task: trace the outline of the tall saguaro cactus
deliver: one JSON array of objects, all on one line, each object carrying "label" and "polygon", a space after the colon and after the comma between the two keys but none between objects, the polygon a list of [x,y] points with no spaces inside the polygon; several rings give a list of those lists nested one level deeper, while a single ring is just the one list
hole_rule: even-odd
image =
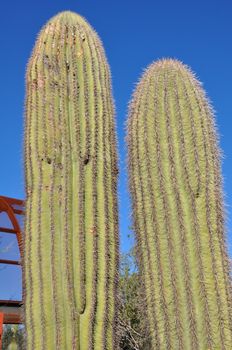
[{"label": "tall saguaro cactus", "polygon": [[199,83],[187,67],[175,60],[167,59],[152,64],[143,75],[136,89],[130,105],[128,124],[128,159],[129,177],[139,262],[145,288],[149,323],[151,332],[153,349],[197,349],[201,350],[212,349],[231,349],[232,339],[232,305],[230,271],[228,258],[225,246],[223,208],[220,167],[220,157],[212,110]]},{"label": "tall saguaro cactus", "polygon": [[116,190],[117,192],[117,162],[114,111],[111,93],[111,86],[109,69],[101,43],[97,35],[83,18],[74,13],[64,12],[51,19],[41,31],[28,66],[26,81],[25,160],[26,184],[26,214],[24,248],[25,319],[27,338],[27,350],[59,350],[115,349],[116,295],[118,268],[118,223]]}]

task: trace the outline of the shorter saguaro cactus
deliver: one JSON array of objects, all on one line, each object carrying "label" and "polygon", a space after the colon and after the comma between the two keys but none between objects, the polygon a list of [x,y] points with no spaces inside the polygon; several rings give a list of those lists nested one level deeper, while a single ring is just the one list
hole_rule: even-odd
[{"label": "shorter saguaro cactus", "polygon": [[147,306],[153,349],[197,349],[201,350],[212,349],[232,349],[232,308],[231,286],[229,262],[225,244],[223,207],[220,165],[220,155],[214,122],[213,113],[200,84],[188,68],[176,60],[166,59],[152,64],[145,72],[136,89],[130,106],[128,122],[128,167],[139,262],[141,275],[145,286]]},{"label": "shorter saguaro cactus", "polygon": [[26,210],[24,249],[25,319],[27,350],[112,350],[116,348],[116,296],[118,276],[118,225],[117,202],[117,162],[114,111],[111,92],[110,73],[102,45],[97,35],[85,20],[75,13],[63,12],[50,20],[41,31],[35,46],[27,71],[27,83],[25,134]]}]

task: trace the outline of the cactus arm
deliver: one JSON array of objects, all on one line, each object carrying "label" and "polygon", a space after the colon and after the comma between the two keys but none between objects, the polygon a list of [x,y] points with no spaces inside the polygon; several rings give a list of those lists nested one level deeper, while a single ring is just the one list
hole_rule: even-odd
[{"label": "cactus arm", "polygon": [[224,241],[222,200],[220,192],[220,176],[215,176],[220,174],[220,161],[211,112],[204,94],[198,83],[189,70],[178,62],[171,60],[164,60],[150,66],[139,83],[131,103],[128,122],[128,161],[134,218],[141,267],[146,291],[149,320],[154,349],[176,348],[180,349],[193,348],[220,348],[229,349],[231,342],[231,282],[229,277],[228,258]]},{"label": "cactus arm", "polygon": [[25,150],[27,203],[25,239],[25,280],[27,345],[28,349],[103,349],[113,349],[117,342],[114,326],[116,319],[116,305],[114,299],[117,288],[118,258],[118,245],[117,200],[117,175],[114,168],[116,163],[116,147],[112,101],[108,67],[100,41],[89,25],[79,16],[68,11],[55,17],[45,26],[41,32],[28,67],[25,139]]}]

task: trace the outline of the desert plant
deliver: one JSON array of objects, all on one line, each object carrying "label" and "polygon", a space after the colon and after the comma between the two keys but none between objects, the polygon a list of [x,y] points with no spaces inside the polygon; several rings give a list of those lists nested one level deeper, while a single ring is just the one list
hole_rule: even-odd
[{"label": "desert plant", "polygon": [[135,91],[130,105],[127,129],[128,153],[128,164],[135,230],[138,244],[138,258],[146,294],[147,311],[152,339],[152,349],[230,349],[232,342],[232,323],[230,267],[225,242],[221,171],[220,166],[220,153],[213,112],[211,107],[201,86],[188,67],[176,60],[164,59],[152,64],[144,73]]},{"label": "desert plant", "polygon": [[134,247],[127,253],[121,254],[120,278],[119,281],[119,315],[118,330],[120,342],[120,349],[125,350],[149,350],[151,347],[150,343],[149,330],[147,326],[147,316],[144,310],[144,291],[138,269],[135,254],[135,249]]},{"label": "desert plant", "polygon": [[23,350],[24,348],[24,328],[20,326],[16,325],[5,325],[4,327],[2,343],[2,350]]},{"label": "desert plant", "polygon": [[25,161],[26,195],[26,213],[24,247],[24,284],[26,343],[27,350],[113,349],[117,347],[115,334],[118,269],[118,240],[117,185],[117,161],[114,110],[111,93],[110,72],[101,43],[97,35],[86,21],[75,13],[63,12],[50,20],[41,31],[29,62],[26,78]]}]

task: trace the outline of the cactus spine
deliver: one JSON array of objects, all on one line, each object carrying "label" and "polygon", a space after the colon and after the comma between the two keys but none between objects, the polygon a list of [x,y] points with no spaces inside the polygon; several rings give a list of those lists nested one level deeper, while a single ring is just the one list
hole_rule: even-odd
[{"label": "cactus spine", "polygon": [[115,348],[116,296],[118,269],[118,219],[116,194],[117,190],[117,162],[114,111],[111,92],[110,72],[101,43],[97,35],[83,18],[72,12],[63,12],[50,20],[40,33],[28,66],[26,81],[27,86],[26,103],[25,138],[26,207],[24,272],[25,298],[25,320],[27,336],[27,350],[56,349],[98,350]]},{"label": "cactus spine", "polygon": [[231,349],[232,333],[231,285],[229,263],[225,246],[223,205],[221,188],[220,157],[212,110],[199,83],[189,69],[178,61],[169,59],[155,62],[146,70],[137,87],[130,105],[127,129],[129,177],[135,230],[137,239],[138,258],[146,292],[146,298],[153,349],[197,349],[201,350],[212,349]]}]

